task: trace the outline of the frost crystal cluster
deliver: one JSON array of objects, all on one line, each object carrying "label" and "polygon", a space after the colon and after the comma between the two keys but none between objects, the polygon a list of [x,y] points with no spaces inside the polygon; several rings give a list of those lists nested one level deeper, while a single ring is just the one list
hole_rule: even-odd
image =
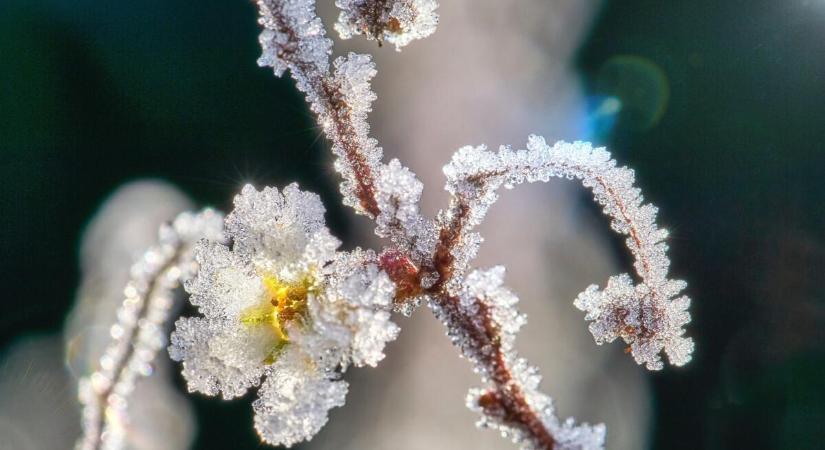
[{"label": "frost crystal cluster", "polygon": [[[503,147],[494,152],[483,146],[460,148],[444,168],[450,202],[434,219],[421,215],[419,204],[424,185],[397,159],[384,164],[380,145],[369,134],[367,116],[376,97],[369,84],[377,72],[370,56],[353,53],[331,60],[332,46],[312,0],[257,0],[263,52],[257,63],[272,68],[278,77],[289,71],[331,145],[344,204],[375,221],[375,233],[386,241],[384,249],[343,252],[324,224],[324,208],[317,195],[301,191],[294,183],[283,189],[244,187],[222,228],[214,212],[177,219],[173,238],[163,236],[159,248],[150,250],[138,267],[113,333],[113,350],[100,361],[100,371],[83,383],[82,392],[87,408],[87,449],[99,441],[116,442],[116,432],[102,417],[102,408],[123,408],[136,375],[148,373],[147,363],[164,341],[158,333],[167,316],[169,289],[181,278],[199,315],[177,319],[169,348],[171,358],[181,363],[188,390],[231,400],[256,387],[254,426],[265,443],[290,446],[313,437],[327,421],[329,409],[344,404],[348,384],[342,378],[349,366],[375,366],[384,356],[384,348],[400,331],[391,320],[392,311],[408,314],[424,302],[444,324],[453,343],[473,364],[484,384],[469,391],[467,406],[481,415],[478,426],[495,429],[525,449],[599,449],[605,445],[606,427],[559,418],[549,396],[539,392],[540,374],[514,350],[515,335],[527,318],[516,310],[517,296],[503,284],[504,268],[472,269],[472,262],[483,240],[475,230],[497,199],[498,188],[559,177],[579,180],[593,195],[634,257],[635,278],[628,274],[611,277],[603,289],[590,285],[573,303],[583,312],[598,345],[622,337],[635,360],[653,371],[663,368],[662,351],[674,366],[689,362],[694,343],[684,335],[689,299],[679,294],[687,284],[668,278],[667,233],[656,225],[656,207],[644,203],[632,170],[618,166],[607,151],[583,142],[547,144],[542,137],[530,136],[524,151]],[[400,47],[434,32],[436,3],[431,0],[336,0],[341,12],[336,28],[344,39],[359,34]],[[196,235],[204,238],[189,251]],[[161,304],[159,312],[146,305]]]}]

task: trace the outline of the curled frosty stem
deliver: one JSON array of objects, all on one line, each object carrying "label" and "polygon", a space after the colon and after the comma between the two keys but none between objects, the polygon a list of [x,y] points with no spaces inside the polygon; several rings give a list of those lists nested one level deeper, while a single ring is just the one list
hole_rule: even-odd
[{"label": "curled frosty stem", "polygon": [[[628,274],[611,277],[603,291],[593,284],[575,300],[575,306],[587,313],[586,319],[593,321],[589,327],[598,345],[622,337],[637,362],[655,371],[664,367],[659,354],[664,351],[673,365],[682,365],[690,361],[694,341],[683,336],[683,326],[691,319],[686,310],[689,305],[689,298],[677,295],[685,288],[686,282],[668,279],[667,232],[656,225],[657,207],[644,203],[640,190],[634,186],[635,177],[632,170],[619,166],[603,148],[592,148],[589,143],[577,142],[572,144],[560,142],[550,147],[540,136],[530,136],[526,150],[515,151],[503,146],[498,152],[491,152],[482,147],[463,147],[444,169],[448,179],[447,188],[458,199],[454,203],[466,205],[465,234],[480,221],[497,198],[496,190],[502,186],[508,187],[525,182],[547,181],[554,176],[578,180],[593,192],[594,198],[602,207],[604,213],[611,218],[611,229],[627,237],[625,243],[634,258],[634,267],[640,282],[635,285]],[[450,254],[461,255],[470,251],[456,246]]]}]

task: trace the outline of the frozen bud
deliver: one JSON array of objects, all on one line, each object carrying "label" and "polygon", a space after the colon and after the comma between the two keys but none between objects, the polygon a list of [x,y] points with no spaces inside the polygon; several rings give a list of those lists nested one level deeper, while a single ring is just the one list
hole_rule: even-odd
[{"label": "frozen bud", "polygon": [[[664,368],[660,355],[663,350],[668,356],[671,363],[678,366],[688,362],[694,346],[692,340],[683,336],[684,331],[683,326],[690,321],[690,314],[686,311],[690,301],[684,295],[673,300],[657,298],[645,284],[634,285],[632,279],[626,274],[610,277],[606,287],[602,292],[594,284],[578,296],[574,303],[576,307],[586,312],[586,320],[592,321],[589,328],[598,344],[608,343],[620,338],[624,340],[637,363],[646,365],[648,369],[657,370]],[[684,286],[683,282],[673,281],[670,293],[676,294]]]},{"label": "frozen bud", "polygon": [[342,39],[348,39],[361,33],[371,40],[376,40],[380,43],[384,41],[394,45],[399,50],[414,40],[426,38],[434,32],[438,23],[438,16],[435,11],[439,4],[434,0],[336,0],[336,6],[342,10],[335,26]]}]

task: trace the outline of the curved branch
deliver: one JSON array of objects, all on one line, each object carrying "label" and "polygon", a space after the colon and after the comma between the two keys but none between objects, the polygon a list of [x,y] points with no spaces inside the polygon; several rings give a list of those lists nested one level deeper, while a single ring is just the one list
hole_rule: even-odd
[{"label": "curved branch", "polygon": [[[644,203],[640,190],[634,186],[633,170],[618,166],[607,151],[579,141],[572,144],[561,142],[549,147],[541,137],[530,136],[526,150],[514,151],[504,146],[496,154],[483,147],[465,147],[459,150],[445,169],[448,179],[447,189],[453,194],[453,204],[466,205],[462,230],[457,231],[458,237],[447,241],[442,247],[457,259],[457,255],[466,254],[462,240],[476,224],[480,223],[489,208],[497,199],[496,190],[502,186],[511,186],[525,182],[546,181],[553,177],[577,178],[593,192],[594,199],[611,219],[611,229],[627,237],[625,243],[634,258],[634,266],[640,283],[635,286],[628,275],[612,276],[603,292],[591,285],[576,299],[575,306],[587,312],[586,320],[593,320],[590,330],[598,344],[612,341],[619,337],[625,340],[637,362],[655,371],[663,367],[659,353],[664,351],[675,366],[689,362],[693,348],[692,340],[683,336],[683,327],[691,318],[686,311],[690,300],[685,296],[674,298],[685,288],[686,282],[668,279],[669,262],[665,240],[668,235],[666,230],[658,228],[656,221],[657,207]],[[457,217],[453,207],[445,216]]]},{"label": "curved branch", "polygon": [[259,0],[258,4],[261,16],[260,23],[266,28],[260,38],[264,52],[258,64],[272,66],[279,77],[288,68],[300,91],[305,93],[312,110],[318,115],[318,121],[327,137],[333,143],[333,152],[344,162],[335,166],[343,173],[345,181],[342,186],[345,202],[360,212],[374,219],[380,212],[375,192],[376,172],[381,156],[381,150],[376,141],[368,136],[369,127],[366,122],[366,115],[375,96],[369,91],[368,80],[376,73],[368,56],[351,54],[348,59],[340,58],[335,61],[336,72],[330,73],[329,60],[332,43],[326,36],[320,20],[315,13],[314,1],[302,0]]}]

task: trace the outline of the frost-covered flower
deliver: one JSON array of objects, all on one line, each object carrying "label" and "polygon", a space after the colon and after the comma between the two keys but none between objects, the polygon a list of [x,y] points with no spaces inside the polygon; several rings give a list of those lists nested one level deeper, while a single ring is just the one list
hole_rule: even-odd
[{"label": "frost-covered flower", "polygon": [[263,440],[272,444],[291,445],[311,438],[326,423],[329,408],[343,405],[348,385],[340,376],[349,365],[376,365],[383,357],[383,345],[397,336],[398,328],[389,318],[394,287],[388,276],[377,268],[375,255],[367,251],[336,252],[340,242],[330,234],[323,221],[324,209],[317,195],[301,191],[294,183],[281,192],[271,187],[259,192],[248,184],[235,199],[235,210],[226,218],[226,231],[232,245],[202,241],[196,251],[196,260],[200,266],[197,276],[185,286],[203,316],[179,319],[171,339],[170,354],[173,359],[183,362],[183,374],[190,390],[229,399],[242,395],[250,388],[260,386],[259,397],[253,404],[256,428]]}]

